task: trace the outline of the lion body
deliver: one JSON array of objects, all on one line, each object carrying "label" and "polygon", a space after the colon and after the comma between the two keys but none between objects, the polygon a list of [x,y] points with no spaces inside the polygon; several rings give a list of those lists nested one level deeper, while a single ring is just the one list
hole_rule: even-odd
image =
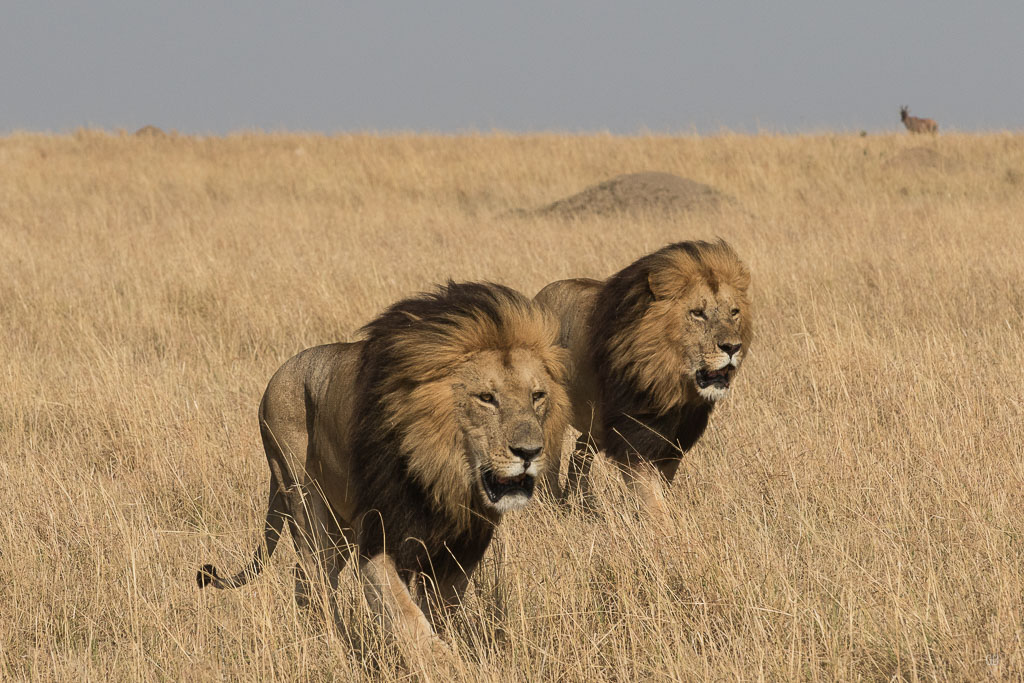
[{"label": "lion body", "polygon": [[[682,242],[645,256],[605,281],[577,279],[554,282],[539,292],[534,300],[552,311],[560,320],[559,342],[569,353],[568,391],[572,405],[571,425],[581,433],[571,457],[565,493],[579,489],[588,494],[591,451],[602,450],[619,466],[627,482],[641,494],[648,506],[664,511],[660,481],[673,479],[681,457],[703,435],[716,400],[723,399],[753,336],[751,309],[747,294],[749,273],[726,243]],[[558,479],[558,466],[551,466],[548,475],[549,487],[564,498]]]},{"label": "lion body", "polygon": [[358,551],[367,598],[392,623],[399,635],[433,642],[433,609],[457,603],[504,512],[525,504],[532,492],[532,479],[542,474],[550,452],[557,452],[568,414],[568,401],[562,386],[565,354],[556,344],[557,323],[522,295],[498,285],[450,284],[436,293],[398,302],[366,328],[367,340],[308,348],[286,362],[270,380],[259,409],[261,433],[272,476],[264,543],[257,546],[252,563],[232,578],[221,578],[209,564],[199,571],[198,584],[226,588],[240,586],[259,573],[270,556],[287,521],[301,561],[296,589],[301,601],[308,595],[306,571],[313,568],[333,585],[352,552]]}]

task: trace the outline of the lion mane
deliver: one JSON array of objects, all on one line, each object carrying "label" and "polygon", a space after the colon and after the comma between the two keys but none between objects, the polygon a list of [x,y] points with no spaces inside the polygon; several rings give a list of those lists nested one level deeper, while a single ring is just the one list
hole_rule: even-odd
[{"label": "lion mane", "polygon": [[485,549],[497,519],[493,509],[481,506],[474,494],[471,468],[466,464],[464,434],[454,418],[456,407],[447,383],[452,367],[478,351],[524,349],[537,356],[553,380],[548,394],[554,394],[545,428],[545,451],[556,454],[568,416],[568,402],[564,391],[565,355],[557,345],[557,324],[518,292],[499,285],[466,284],[437,295],[400,302],[364,328],[368,335],[357,385],[366,391],[357,410],[357,423],[364,426],[353,438],[355,454],[391,454],[362,464],[367,468],[362,485],[364,505],[374,509],[394,508],[383,524],[367,525],[364,553],[373,553],[386,539],[412,535],[418,542],[403,544],[409,548],[439,547],[452,538],[471,539]]},{"label": "lion mane", "polygon": [[[571,461],[566,489],[580,488],[588,493],[589,449],[604,450],[622,469],[629,484],[646,478],[644,497],[660,497],[654,477],[672,481],[680,458],[703,435],[716,400],[724,397],[753,336],[752,312],[747,293],[751,275],[727,242],[714,242],[695,241],[674,243],[639,259],[605,281],[579,279],[560,281],[546,286],[534,299],[556,313],[561,319],[560,343],[571,352],[569,391],[573,407],[572,425],[582,433]],[[549,469],[548,484],[558,492],[557,467]]]},{"label": "lion mane", "polygon": [[287,521],[299,556],[297,599],[306,601],[310,569],[336,586],[338,572],[357,550],[367,600],[406,638],[434,641],[435,601],[444,609],[458,602],[503,513],[531,498],[534,477],[541,475],[549,453],[557,454],[569,412],[564,351],[557,345],[557,322],[542,308],[514,290],[494,283],[449,283],[436,291],[399,301],[362,329],[366,340],[309,348],[286,362],[271,379],[260,406],[260,427],[271,472],[270,495],[263,542],[257,545],[251,563],[230,579],[221,577],[212,565],[203,566],[196,577],[200,587],[237,588],[258,574],[273,552]]}]

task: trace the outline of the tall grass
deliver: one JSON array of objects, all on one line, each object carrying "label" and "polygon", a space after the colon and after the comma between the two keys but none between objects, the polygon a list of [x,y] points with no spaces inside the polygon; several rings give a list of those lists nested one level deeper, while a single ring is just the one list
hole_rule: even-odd
[{"label": "tall grass", "polygon": [[[409,670],[373,629],[349,570],[338,593],[348,627],[339,634],[315,612],[295,608],[287,542],[257,583],[235,591],[196,591],[193,573],[202,562],[239,567],[261,531],[268,477],[256,426],[256,404],[271,373],[292,354],[314,344],[345,339],[393,300],[447,278],[499,280],[531,295],[549,281],[572,276],[604,277],[670,240],[726,237],[751,267],[757,316],[755,344],[729,400],[716,411],[706,437],[686,456],[669,498],[676,526],[667,536],[636,519],[617,479],[599,462],[600,513],[595,519],[539,505],[507,518],[446,635],[459,660],[424,678],[473,680],[949,679],[1024,676],[1024,179],[1024,137],[1014,134],[854,137],[849,135],[668,137],[534,135],[396,136],[235,135],[225,138],[133,138],[81,131],[63,138],[21,134],[0,139],[0,616],[0,678],[48,680],[243,679],[408,679]],[[712,185],[738,201],[720,212],[573,221],[501,217],[510,208],[539,206],[618,174],[642,170],[668,171]]]}]

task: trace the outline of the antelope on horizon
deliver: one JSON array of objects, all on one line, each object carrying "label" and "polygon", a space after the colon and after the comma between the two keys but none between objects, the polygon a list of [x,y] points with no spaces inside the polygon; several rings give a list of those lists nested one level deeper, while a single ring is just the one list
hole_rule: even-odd
[{"label": "antelope on horizon", "polygon": [[910,133],[937,133],[938,129],[938,125],[933,119],[927,118],[920,118],[909,115],[909,107],[903,105],[900,109],[901,120]]}]

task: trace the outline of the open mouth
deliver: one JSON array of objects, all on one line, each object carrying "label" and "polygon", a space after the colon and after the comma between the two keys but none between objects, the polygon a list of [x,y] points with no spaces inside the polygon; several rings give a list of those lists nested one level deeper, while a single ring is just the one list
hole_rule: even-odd
[{"label": "open mouth", "polygon": [[695,376],[696,382],[699,388],[717,387],[722,388],[728,388],[733,374],[737,368],[729,365],[717,370],[708,370],[706,369],[698,371]]},{"label": "open mouth", "polygon": [[514,477],[501,477],[488,470],[482,473],[481,478],[484,490],[491,503],[496,503],[505,496],[519,494],[528,498],[532,496],[535,483],[534,476],[524,473]]}]

